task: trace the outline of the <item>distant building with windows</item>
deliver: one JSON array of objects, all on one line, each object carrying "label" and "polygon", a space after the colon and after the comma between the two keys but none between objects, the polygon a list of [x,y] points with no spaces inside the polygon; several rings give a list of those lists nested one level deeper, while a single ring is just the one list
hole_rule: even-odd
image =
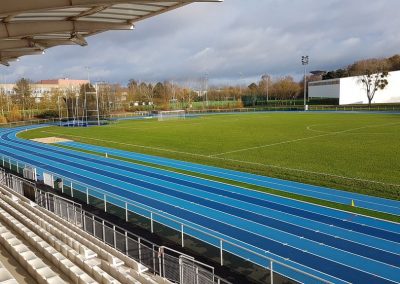
[{"label": "distant building with windows", "polygon": [[[35,97],[36,102],[40,102],[41,99],[46,95],[52,92],[57,91],[67,92],[65,91],[79,92],[81,86],[90,82],[87,80],[77,80],[64,78],[61,79],[42,80],[36,83],[31,83],[32,97]],[[11,83],[9,84],[0,84],[0,93],[3,93],[7,95],[15,95],[15,90],[16,83]]]},{"label": "distant building with windows", "polygon": [[[356,76],[354,77],[350,77],[309,82],[308,87],[309,99],[338,99],[340,105],[357,104],[368,104],[368,100],[365,88],[360,82],[360,77]],[[392,72],[389,72],[387,79],[389,83],[383,90],[378,90],[372,102],[373,103],[400,103],[400,71],[396,71]]]}]

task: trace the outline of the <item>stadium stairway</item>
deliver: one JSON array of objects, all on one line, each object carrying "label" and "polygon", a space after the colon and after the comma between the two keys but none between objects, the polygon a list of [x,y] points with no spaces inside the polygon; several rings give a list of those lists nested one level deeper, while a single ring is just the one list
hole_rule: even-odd
[{"label": "stadium stairway", "polygon": [[[115,284],[120,283],[147,284],[170,283],[163,278],[146,273],[147,268],[71,224],[31,202],[22,197],[18,197],[11,193],[6,188],[0,187],[0,241],[3,246],[28,273],[39,283],[74,283],[78,284],[89,283]],[[0,265],[0,283],[18,283],[10,273]]]}]

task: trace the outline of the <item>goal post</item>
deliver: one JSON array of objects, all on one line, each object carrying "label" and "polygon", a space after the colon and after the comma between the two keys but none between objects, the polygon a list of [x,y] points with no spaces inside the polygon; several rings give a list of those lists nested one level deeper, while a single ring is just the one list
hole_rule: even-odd
[{"label": "goal post", "polygon": [[177,120],[186,118],[186,114],[185,110],[174,110],[170,111],[159,111],[158,116],[158,121]]}]

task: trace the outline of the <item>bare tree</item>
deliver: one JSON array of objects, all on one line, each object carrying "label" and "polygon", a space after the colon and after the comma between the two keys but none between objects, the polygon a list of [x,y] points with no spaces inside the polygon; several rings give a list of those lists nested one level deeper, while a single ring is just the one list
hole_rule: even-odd
[{"label": "bare tree", "polygon": [[366,91],[369,106],[371,106],[372,100],[374,99],[375,95],[378,90],[383,90],[389,83],[387,79],[388,75],[389,75],[387,71],[382,71],[377,73],[373,73],[367,69],[366,74],[360,76],[359,81],[360,83]]},{"label": "bare tree", "polygon": [[15,94],[14,96],[14,100],[18,105],[22,106],[22,113],[23,119],[25,116],[25,109],[30,110],[30,114],[32,117],[32,109],[34,102],[34,98],[32,97],[31,80],[25,78],[21,78],[21,79],[17,81],[15,86],[14,89]]}]

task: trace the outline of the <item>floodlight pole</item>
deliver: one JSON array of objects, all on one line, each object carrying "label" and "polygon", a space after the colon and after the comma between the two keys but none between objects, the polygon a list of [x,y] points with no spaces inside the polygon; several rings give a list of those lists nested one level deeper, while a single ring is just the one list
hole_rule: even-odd
[{"label": "floodlight pole", "polygon": [[306,73],[307,67],[307,66],[309,63],[309,56],[302,56],[302,64],[304,67],[304,108],[305,112],[307,109],[306,100],[307,84],[307,80],[306,76],[307,72]]},{"label": "floodlight pole", "polygon": [[61,110],[60,101],[60,97],[58,94],[57,99],[58,106],[59,120],[59,126],[61,126]]},{"label": "floodlight pole", "polygon": [[208,75],[206,72],[205,77],[205,91],[206,105],[208,108]]},{"label": "floodlight pole", "polygon": [[96,96],[97,112],[97,120],[98,126],[100,126],[100,122],[99,107],[99,103],[98,90],[98,86],[97,81],[95,85]]},{"label": "floodlight pole", "polygon": [[269,86],[270,74],[269,76],[266,72],[262,77],[263,81],[264,79],[266,83],[266,100],[268,104],[269,101]]},{"label": "floodlight pole", "polygon": [[[86,124],[86,128],[88,125],[88,120],[87,103],[87,92],[86,88],[87,90],[86,86],[84,91],[85,91],[84,95],[85,95],[84,105],[84,109]],[[87,69],[87,73],[88,87],[90,88],[91,84],[90,86],[90,80],[89,67],[87,66],[85,66],[86,71]]]}]

